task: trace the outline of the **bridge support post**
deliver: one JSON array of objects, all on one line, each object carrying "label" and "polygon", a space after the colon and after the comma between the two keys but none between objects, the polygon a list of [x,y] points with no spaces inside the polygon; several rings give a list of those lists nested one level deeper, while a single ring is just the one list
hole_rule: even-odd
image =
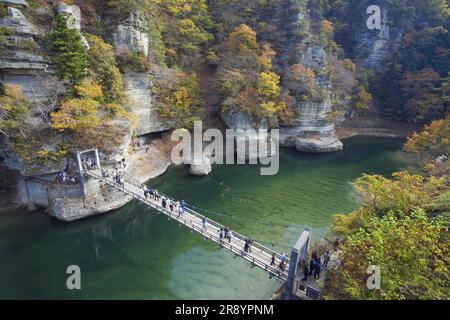
[{"label": "bridge support post", "polygon": [[290,295],[296,293],[297,287],[296,282],[296,278],[299,262],[306,263],[307,256],[308,250],[310,244],[311,230],[306,227],[298,240],[296,244],[291,251],[290,262],[288,276],[288,280],[286,284],[287,294]]},{"label": "bridge support post", "polygon": [[97,147],[94,151],[95,153],[96,165],[98,170],[101,170],[100,159],[98,150]]},{"label": "bridge support post", "polygon": [[85,183],[83,172],[83,168],[81,158],[81,152],[77,151],[77,158],[78,166],[80,181],[81,186],[83,194],[83,197],[86,198]]}]

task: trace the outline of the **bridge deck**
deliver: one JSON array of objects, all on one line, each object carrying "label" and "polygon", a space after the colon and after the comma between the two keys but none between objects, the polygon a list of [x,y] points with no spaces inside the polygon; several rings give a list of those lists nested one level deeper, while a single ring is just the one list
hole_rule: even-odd
[{"label": "bridge deck", "polygon": [[[205,238],[215,242],[223,248],[248,261],[254,266],[258,267],[266,271],[272,277],[276,277],[286,282],[288,278],[289,259],[286,259],[286,267],[284,271],[278,267],[280,261],[281,255],[266,247],[254,241],[250,252],[246,253],[244,250],[245,241],[246,237],[238,233],[233,230],[233,236],[231,242],[226,239],[220,239],[220,228],[224,228],[224,226],[208,218],[208,223],[205,231],[202,223],[204,216],[188,208],[181,215],[177,212],[172,212],[162,207],[161,200],[157,201],[145,197],[142,189],[132,184],[125,182],[124,187],[116,183],[113,179],[103,177],[98,169],[83,172],[87,175],[111,186],[129,195],[150,207],[166,215],[170,218],[186,226],[192,230],[204,236]],[[271,266],[272,254],[276,255],[276,260],[275,265]]]}]

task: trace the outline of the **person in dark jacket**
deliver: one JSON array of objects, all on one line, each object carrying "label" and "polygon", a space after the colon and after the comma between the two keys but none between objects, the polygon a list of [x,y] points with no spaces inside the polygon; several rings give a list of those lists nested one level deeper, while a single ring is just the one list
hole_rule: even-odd
[{"label": "person in dark jacket", "polygon": [[304,277],[302,280],[303,281],[307,281],[307,279],[309,271],[308,267],[306,262],[305,262],[303,267],[303,271]]}]

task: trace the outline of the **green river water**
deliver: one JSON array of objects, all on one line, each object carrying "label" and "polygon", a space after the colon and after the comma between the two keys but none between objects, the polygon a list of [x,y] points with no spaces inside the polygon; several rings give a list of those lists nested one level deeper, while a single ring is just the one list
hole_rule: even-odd
[{"label": "green river water", "polygon": [[[39,299],[266,299],[281,285],[276,279],[269,279],[268,275],[229,253],[172,221],[134,201],[128,205],[111,213],[69,224],[61,223],[42,213],[14,212],[0,215],[0,298]],[[283,150],[280,160],[280,173],[275,176],[259,176],[259,166],[237,165],[215,166],[211,175],[203,178],[190,177],[185,167],[172,167],[164,175],[150,182],[152,186],[171,196],[212,211],[208,216],[281,252],[288,252],[305,226],[310,226],[318,234],[326,233],[333,214],[351,212],[357,204],[352,194],[351,182],[364,173],[389,174],[404,167],[399,155],[402,141],[394,139],[368,138],[354,138],[346,141],[344,152],[325,155],[300,154],[292,150]],[[82,290],[69,291],[66,287],[66,268],[70,265],[80,265]]]}]

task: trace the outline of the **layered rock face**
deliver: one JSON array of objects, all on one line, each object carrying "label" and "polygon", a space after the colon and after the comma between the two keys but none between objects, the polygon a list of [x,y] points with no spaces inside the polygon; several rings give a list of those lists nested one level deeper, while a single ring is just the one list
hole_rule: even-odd
[{"label": "layered rock face", "polygon": [[[40,115],[40,107],[57,96],[59,88],[58,81],[53,73],[54,69],[45,53],[41,45],[44,37],[44,32],[30,22],[21,11],[27,6],[26,1],[15,1],[18,3],[13,3],[13,1],[3,1],[1,2],[16,6],[7,6],[7,14],[4,18],[0,19],[0,25],[9,29],[11,34],[9,37],[7,46],[0,58],[0,81],[5,85],[13,85],[20,86],[24,95],[29,99],[32,105],[37,107],[32,109],[31,121],[34,125],[43,127],[48,126]],[[0,142],[0,155],[5,163],[10,169],[19,171],[24,176],[28,175],[32,172],[43,175],[50,174],[65,167],[66,163],[61,163],[58,167],[50,166],[31,167],[27,166],[19,156],[11,150],[10,142],[7,137],[3,137]],[[47,146],[50,150],[58,141],[58,139],[50,139],[47,143]]]},{"label": "layered rock face", "polygon": [[9,38],[9,46],[6,52],[0,58],[0,74],[2,82],[6,84],[21,85],[24,94],[30,98],[45,98],[48,93],[45,88],[40,88],[44,82],[54,80],[49,71],[49,61],[42,51],[38,41],[42,34],[39,29],[30,22],[26,18],[18,7],[7,7],[7,16],[0,20],[0,26],[8,27],[13,33]]},{"label": "layered rock face", "polygon": [[358,64],[375,70],[381,66],[383,61],[391,55],[397,49],[403,35],[403,30],[400,26],[395,26],[395,19],[400,17],[390,17],[390,10],[388,1],[379,0],[377,1],[366,2],[366,6],[361,6],[361,10],[366,10],[371,5],[377,5],[380,10],[380,14],[381,28],[368,29],[367,20],[370,15],[366,12],[358,12],[355,16],[356,18],[353,24],[354,33],[353,40],[354,44],[353,53],[355,59]]},{"label": "layered rock face", "polygon": [[[128,108],[136,115],[138,123],[136,130],[136,135],[142,135],[151,133],[164,131],[170,129],[170,125],[162,123],[158,118],[158,113],[154,104],[154,98],[150,90],[152,85],[150,72],[135,72],[131,70],[125,70],[124,81],[125,79],[125,92],[128,98]],[[116,51],[119,55],[125,52],[140,53],[149,59],[149,39],[146,27],[146,21],[138,14],[130,14],[130,17],[117,26],[117,29],[113,36]]]},{"label": "layered rock face", "polygon": [[[297,8],[290,7],[297,15],[291,15],[291,18],[284,27],[286,31],[280,46],[285,51],[280,54],[290,57],[291,63],[299,63],[304,67],[313,70],[316,75],[315,83],[322,91],[322,99],[314,99],[310,97],[305,101],[301,98],[297,96],[297,117],[290,120],[288,124],[280,124],[280,142],[282,146],[293,147],[302,152],[333,152],[342,150],[343,145],[336,136],[335,131],[335,126],[327,120],[327,116],[332,110],[332,93],[333,89],[329,75],[329,70],[327,53],[315,35],[310,33],[310,28],[311,22],[305,6],[295,7]],[[290,39],[297,42],[295,47],[301,48],[300,52],[294,48],[292,44],[288,45]],[[300,41],[299,33],[306,34],[310,35]],[[286,57],[278,63],[286,65]]]},{"label": "layered rock face", "polygon": [[297,106],[299,115],[288,124],[280,127],[280,141],[282,145],[293,147],[302,152],[333,152],[342,150],[343,145],[338,139],[335,134],[335,126],[327,120],[327,116],[332,110],[332,104],[331,99],[332,89],[331,82],[327,75],[328,73],[327,55],[324,49],[313,40],[308,38],[301,42],[303,49],[299,60],[302,65],[315,71],[319,75],[315,80],[319,86],[323,91],[324,96],[321,101],[315,101],[311,98]]}]

